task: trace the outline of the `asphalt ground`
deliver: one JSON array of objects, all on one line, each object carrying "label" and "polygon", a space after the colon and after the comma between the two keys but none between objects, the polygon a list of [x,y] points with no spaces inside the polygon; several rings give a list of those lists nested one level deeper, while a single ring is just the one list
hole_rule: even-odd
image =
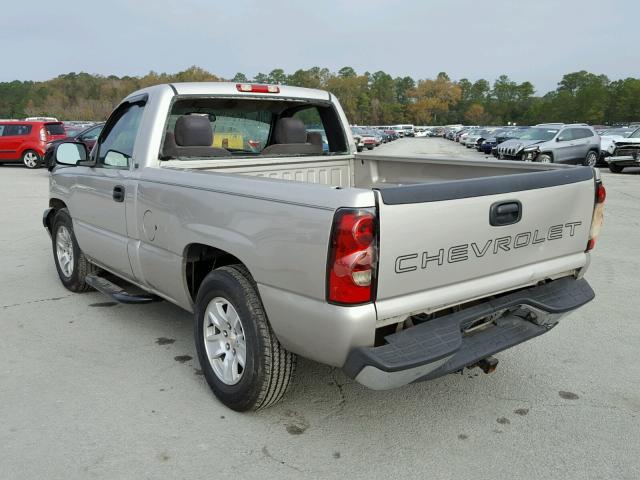
[{"label": "asphalt ground", "polygon": [[[570,316],[548,334],[497,355],[501,363],[495,373],[487,376],[475,370],[386,392],[370,391],[347,378],[341,371],[301,359],[294,383],[283,402],[263,412],[238,414],[220,404],[207,387],[196,360],[190,315],[167,302],[141,306],[116,304],[98,293],[72,294],[59,283],[52,258],[51,243],[40,222],[48,197],[48,171],[0,165],[0,479],[162,479],[237,478],[246,479],[331,478],[364,479],[381,478],[640,479],[640,231],[640,168],[617,175],[602,172],[608,194],[604,226],[587,276],[598,298]],[[437,153],[483,161],[483,156],[444,139],[403,139],[375,150],[384,154]]]}]

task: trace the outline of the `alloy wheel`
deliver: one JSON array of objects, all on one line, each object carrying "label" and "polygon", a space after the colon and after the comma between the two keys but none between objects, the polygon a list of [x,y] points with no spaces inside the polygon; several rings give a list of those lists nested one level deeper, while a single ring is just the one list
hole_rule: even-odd
[{"label": "alloy wheel", "polygon": [[210,301],[205,311],[203,326],[204,345],[208,360],[216,376],[224,383],[228,385],[235,385],[241,380],[246,364],[246,343],[243,326],[235,307],[226,299],[222,297],[216,297]]},{"label": "alloy wheel", "polygon": [[63,225],[57,230],[56,237],[56,255],[60,269],[65,277],[70,278],[73,273],[74,262],[73,249],[73,243],[71,235],[67,227]]},{"label": "alloy wheel", "polygon": [[24,165],[28,168],[33,168],[37,167],[39,158],[38,157],[36,153],[30,151],[24,154],[23,159]]}]

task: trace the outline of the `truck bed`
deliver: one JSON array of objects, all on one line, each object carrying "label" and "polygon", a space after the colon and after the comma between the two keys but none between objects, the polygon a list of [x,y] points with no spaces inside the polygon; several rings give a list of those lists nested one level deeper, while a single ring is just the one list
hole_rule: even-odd
[{"label": "truck bed", "polygon": [[259,158],[261,157],[202,161],[175,161],[163,162],[165,167],[196,169],[231,174],[249,175],[260,177],[326,185],[343,188],[376,188],[386,186],[394,186],[438,183],[469,179],[519,174],[568,167],[563,165],[545,165],[532,163],[491,160],[467,160],[451,159],[441,156],[387,156],[371,154],[358,154],[354,156],[341,156],[334,159],[325,156],[317,157]]},{"label": "truck bed", "polygon": [[[263,198],[266,191],[290,203],[310,205],[330,210],[346,206],[378,207],[380,236],[378,284],[376,307],[380,324],[391,322],[412,312],[430,312],[497,293],[568,275],[577,275],[588,261],[585,251],[593,209],[594,181],[592,168],[492,160],[474,161],[454,160],[436,156],[391,157],[367,154],[331,159],[325,157],[225,160],[199,164],[189,162],[189,168],[224,173],[226,185],[241,184]],[[490,225],[489,214],[492,205],[519,202],[523,220],[505,225]],[[240,181],[244,175],[273,180],[294,180],[289,186]]]}]

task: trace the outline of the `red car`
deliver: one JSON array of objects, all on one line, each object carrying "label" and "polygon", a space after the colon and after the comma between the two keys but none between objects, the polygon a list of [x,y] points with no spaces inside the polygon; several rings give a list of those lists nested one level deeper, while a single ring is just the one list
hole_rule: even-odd
[{"label": "red car", "polygon": [[22,162],[26,167],[31,169],[40,167],[46,150],[47,144],[52,141],[64,138],[67,136],[62,122],[36,121],[5,121],[0,123],[0,163],[17,162]]}]

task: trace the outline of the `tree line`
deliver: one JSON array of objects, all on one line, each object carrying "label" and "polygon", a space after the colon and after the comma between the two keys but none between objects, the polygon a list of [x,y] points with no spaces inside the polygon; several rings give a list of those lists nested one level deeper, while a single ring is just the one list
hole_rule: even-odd
[{"label": "tree line", "polygon": [[[541,96],[536,96],[533,84],[527,81],[519,83],[502,74],[492,83],[485,79],[472,81],[466,78],[453,80],[443,71],[434,78],[415,80],[408,76],[395,78],[383,71],[359,73],[349,66],[333,72],[325,68],[314,67],[289,73],[276,68],[267,74],[259,73],[251,79],[242,73],[236,74],[230,81],[280,84],[329,90],[338,97],[350,123],[364,125],[378,125],[408,123],[419,125],[441,125],[454,123],[477,124],[532,124],[546,122],[583,122],[591,124],[614,124],[640,121],[640,79],[628,78],[611,81],[607,76],[583,71],[565,74],[555,90]],[[194,66],[174,74],[151,72],[143,76],[104,76],[85,73],[67,73],[45,82],[17,81],[0,83],[0,118],[21,118],[29,116],[53,116],[66,120],[104,120],[119,101],[132,91],[160,83],[190,81],[220,81],[224,79],[201,68]]]}]

